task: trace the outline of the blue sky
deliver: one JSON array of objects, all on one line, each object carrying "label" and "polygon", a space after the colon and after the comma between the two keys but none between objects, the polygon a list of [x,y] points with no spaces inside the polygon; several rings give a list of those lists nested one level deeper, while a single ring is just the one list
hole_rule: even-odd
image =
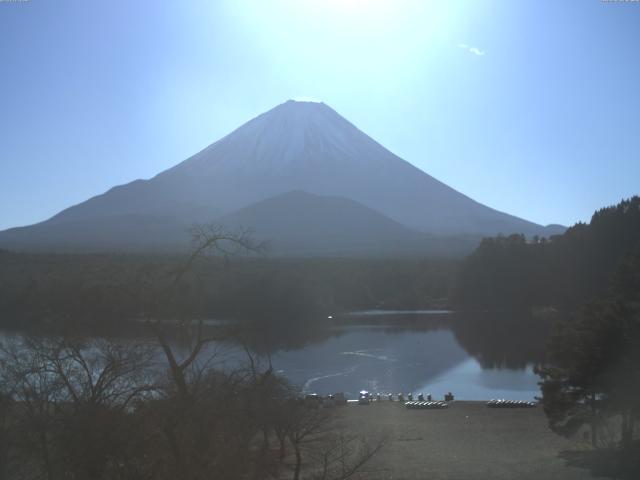
[{"label": "blue sky", "polygon": [[640,192],[640,3],[554,0],[508,1],[328,0],[133,1],[32,0],[0,3],[0,228],[34,223],[118,184],[149,177],[181,161],[253,117],[290,98],[319,98],[395,153],[458,190],[487,205],[544,224],[588,220],[595,209]]}]

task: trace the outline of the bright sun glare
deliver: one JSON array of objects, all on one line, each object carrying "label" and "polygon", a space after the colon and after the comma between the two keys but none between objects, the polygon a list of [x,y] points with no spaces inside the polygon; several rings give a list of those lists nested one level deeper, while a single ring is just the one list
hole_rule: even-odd
[{"label": "bright sun glare", "polygon": [[[247,34],[255,39],[265,57],[285,78],[292,80],[303,71],[317,77],[330,70],[339,71],[343,82],[347,77],[364,81],[372,75],[385,76],[389,72],[401,73],[405,76],[411,76],[413,68],[424,67],[437,46],[443,44],[442,35],[450,33],[450,20],[455,9],[444,2],[407,0],[281,0],[268,4],[239,1],[232,5],[236,15],[244,21],[247,28]],[[393,78],[388,78],[390,89],[395,83]],[[422,61],[415,62],[416,57]]]},{"label": "bright sun glare", "polygon": [[400,15],[408,13],[409,2],[398,0],[394,1],[390,0],[310,0],[306,2],[290,2],[289,7],[299,7],[316,16],[337,23],[349,22],[352,29],[365,30],[372,27],[377,28],[381,27],[383,23],[392,23]]}]

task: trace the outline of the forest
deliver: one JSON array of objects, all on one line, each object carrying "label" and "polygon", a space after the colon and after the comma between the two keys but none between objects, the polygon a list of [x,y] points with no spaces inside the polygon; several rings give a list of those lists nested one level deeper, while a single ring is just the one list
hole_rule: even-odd
[{"label": "forest", "polygon": [[[277,259],[252,256],[227,258],[213,257],[200,258],[193,267],[193,273],[182,281],[170,305],[164,304],[156,309],[162,317],[220,318],[253,321],[263,321],[286,318],[292,321],[303,321],[309,318],[323,318],[343,311],[374,308],[407,309],[445,306],[448,300],[456,265],[454,260],[399,258],[354,259],[326,258]],[[123,325],[142,318],[146,304],[165,301],[158,294],[182,260],[182,256],[128,255],[70,255],[17,253],[0,251],[0,323],[5,327],[25,328],[78,323],[90,329],[122,329]]]},{"label": "forest", "polygon": [[614,272],[629,261],[640,246],[640,197],[635,196],[618,204],[595,211],[589,224],[579,223],[568,229],[564,234],[545,238],[534,237],[529,239],[519,234],[484,239],[479,246],[462,264],[456,278],[456,286],[452,301],[458,308],[499,310],[510,309],[529,309],[533,307],[549,307],[571,311],[594,297],[605,295],[611,287]]},{"label": "forest", "polygon": [[[485,239],[473,254],[464,261],[458,274],[453,302],[463,308],[499,310],[527,309],[556,312],[556,321],[546,336],[545,359],[535,367],[540,378],[541,400],[551,430],[567,437],[583,434],[590,440],[593,450],[574,453],[573,461],[590,467],[594,473],[615,478],[635,478],[640,470],[638,428],[640,412],[640,198],[636,196],[595,212],[589,224],[577,224],[562,235],[546,239],[535,238],[530,241],[521,235]],[[489,316],[484,324],[485,328],[500,332],[495,316]]]}]

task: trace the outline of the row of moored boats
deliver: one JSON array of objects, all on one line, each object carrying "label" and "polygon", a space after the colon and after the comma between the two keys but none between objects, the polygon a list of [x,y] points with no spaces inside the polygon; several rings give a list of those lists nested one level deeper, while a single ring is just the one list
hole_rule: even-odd
[{"label": "row of moored boats", "polygon": [[403,405],[408,409],[443,409],[448,408],[448,404],[443,401],[408,401]]},{"label": "row of moored boats", "polygon": [[490,408],[531,408],[536,406],[536,403],[527,401],[517,400],[493,399],[485,404]]}]

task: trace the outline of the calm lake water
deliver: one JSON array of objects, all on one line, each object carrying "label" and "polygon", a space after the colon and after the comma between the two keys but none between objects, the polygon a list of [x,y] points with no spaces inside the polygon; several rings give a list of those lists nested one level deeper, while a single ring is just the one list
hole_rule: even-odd
[{"label": "calm lake water", "polygon": [[[319,328],[309,329],[258,332],[256,336],[262,343],[262,351],[268,351],[274,371],[284,376],[305,393],[325,394],[343,392],[349,398],[356,398],[359,391],[365,389],[375,393],[431,394],[440,400],[450,390],[459,400],[487,400],[493,398],[532,400],[539,395],[538,378],[533,372],[533,365],[541,360],[547,328],[543,322],[490,314],[458,314],[446,311],[374,311],[351,312],[337,319],[329,320]],[[235,368],[248,362],[245,349],[230,341],[209,347],[204,357],[216,351],[215,364],[221,368]],[[260,356],[261,368],[267,368],[267,354]],[[176,339],[177,352],[187,353]]]},{"label": "calm lake water", "polygon": [[[494,398],[530,400],[539,395],[538,378],[533,372],[533,355],[509,359],[511,351],[517,357],[523,350],[516,341],[508,340],[508,349],[493,342],[497,335],[489,331],[460,330],[457,315],[442,311],[396,312],[386,313],[374,311],[357,313],[357,323],[334,326],[324,339],[310,341],[304,346],[276,350],[271,355],[272,368],[308,393],[325,394],[343,392],[350,398],[355,398],[361,389],[382,393],[430,393],[436,398],[442,398],[449,390],[460,400],[484,400]],[[228,364],[236,364],[241,353],[227,351]],[[473,339],[466,348],[460,342],[467,337]],[[483,343],[480,336],[490,340]],[[520,338],[520,342],[527,342],[527,338]]]}]

